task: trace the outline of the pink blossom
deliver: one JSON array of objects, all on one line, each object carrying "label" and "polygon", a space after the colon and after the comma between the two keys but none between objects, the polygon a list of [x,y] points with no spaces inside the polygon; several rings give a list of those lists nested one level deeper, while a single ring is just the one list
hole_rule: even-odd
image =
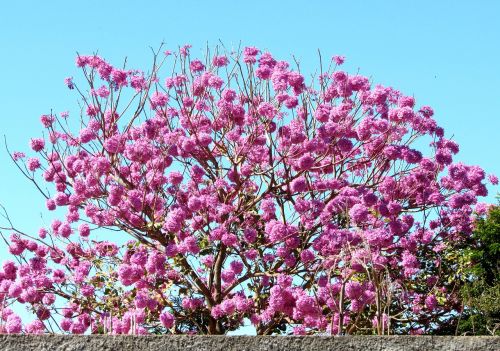
[{"label": "pink blossom", "polygon": [[119,87],[126,86],[127,84],[127,72],[122,70],[117,69],[113,69],[112,72],[112,79],[115,84]]},{"label": "pink blossom", "polygon": [[259,105],[257,110],[259,114],[264,116],[270,119],[272,119],[276,116],[277,112],[276,108],[271,104],[269,103],[264,102]]},{"label": "pink blossom", "polygon": [[487,176],[489,177],[488,178],[491,184],[496,185],[498,185],[499,181],[498,182],[498,177],[496,175],[492,174],[491,174]]},{"label": "pink blossom", "polygon": [[163,107],[167,104],[168,100],[168,96],[166,94],[159,92],[155,92],[151,97],[151,106],[154,110],[155,109],[158,107]]},{"label": "pink blossom", "polygon": [[42,321],[38,320],[35,320],[27,324],[26,325],[26,332],[30,334],[43,334],[45,330],[45,327]]},{"label": "pink blossom", "polygon": [[307,249],[303,251],[302,251],[300,255],[301,261],[304,263],[308,263],[314,260],[315,259],[315,255],[314,254],[311,250]]},{"label": "pink blossom", "polygon": [[108,88],[105,86],[103,85],[97,89],[96,92],[96,93],[99,97],[106,98],[109,96],[110,92]]},{"label": "pink blossom", "polygon": [[290,185],[292,192],[302,192],[306,190],[307,188],[307,183],[304,177],[300,177],[292,181]]},{"label": "pink blossom", "polygon": [[78,229],[79,231],[80,236],[84,237],[88,237],[90,234],[90,228],[88,224],[83,223],[83,224],[80,225]]},{"label": "pink blossom", "polygon": [[7,260],[9,261],[4,261],[2,266],[3,268],[4,278],[8,279],[13,280],[16,278],[17,267],[13,261]]},{"label": "pink blossom", "polygon": [[241,274],[243,270],[244,265],[243,264],[241,261],[232,261],[230,264],[231,270],[237,275]]},{"label": "pink blossom", "polygon": [[30,146],[34,151],[38,152],[44,149],[45,143],[45,141],[41,138],[35,138],[30,140]]},{"label": "pink blossom", "polygon": [[164,327],[168,329],[172,328],[174,324],[175,320],[174,316],[168,312],[163,312],[160,316],[160,320]]},{"label": "pink blossom", "polygon": [[242,60],[246,63],[248,63],[252,64],[256,62],[256,58],[255,58],[260,52],[260,50],[255,47],[245,47],[243,51],[244,59]]},{"label": "pink blossom", "polygon": [[21,333],[22,329],[22,322],[20,317],[14,314],[12,314],[7,317],[7,320],[5,326],[5,331],[9,334],[17,334]]},{"label": "pink blossom", "polygon": [[23,158],[25,158],[26,155],[22,152],[16,151],[14,153],[13,151],[12,157],[14,161],[17,161]]},{"label": "pink blossom", "polygon": [[306,154],[299,159],[298,164],[300,169],[303,170],[307,170],[311,168],[314,164],[314,158],[310,155]]},{"label": "pink blossom", "polygon": [[27,166],[30,171],[34,171],[41,167],[41,164],[39,159],[37,158],[29,158],[27,161]]},{"label": "pink blossom", "polygon": [[366,221],[368,217],[369,213],[367,209],[364,205],[358,204],[356,204],[350,209],[349,214],[354,223],[359,224]]},{"label": "pink blossom", "polygon": [[48,211],[52,211],[56,209],[56,202],[52,199],[48,199],[46,203]]},{"label": "pink blossom", "polygon": [[331,58],[334,60],[337,65],[342,65],[344,63],[345,59],[345,57],[344,56],[336,55]]},{"label": "pink blossom", "polygon": [[200,60],[192,60],[190,64],[190,70],[193,72],[199,72],[204,70],[206,68]]},{"label": "pink blossom", "polygon": [[187,44],[183,46],[180,49],[180,53],[182,56],[186,56],[189,55],[189,50],[192,46],[189,44]]},{"label": "pink blossom", "polygon": [[55,117],[52,115],[41,115],[40,120],[44,127],[47,128],[51,127],[55,120]]},{"label": "pink blossom", "polygon": [[360,283],[355,281],[351,281],[346,284],[345,289],[346,296],[350,299],[356,299],[361,296],[362,292],[362,287]]},{"label": "pink blossom", "polygon": [[74,89],[73,77],[69,77],[65,78],[65,83],[70,90]]},{"label": "pink blossom", "polygon": [[169,180],[173,185],[177,185],[181,183],[183,179],[183,175],[180,173],[176,171],[172,172],[171,172],[169,176]]},{"label": "pink blossom", "polygon": [[425,300],[425,304],[426,306],[429,310],[433,310],[437,307],[438,303],[436,296],[431,294],[432,295],[427,296]]},{"label": "pink blossom", "polygon": [[229,62],[228,58],[226,56],[222,55],[220,56],[215,56],[212,61],[214,66],[218,67],[222,67],[227,65]]}]

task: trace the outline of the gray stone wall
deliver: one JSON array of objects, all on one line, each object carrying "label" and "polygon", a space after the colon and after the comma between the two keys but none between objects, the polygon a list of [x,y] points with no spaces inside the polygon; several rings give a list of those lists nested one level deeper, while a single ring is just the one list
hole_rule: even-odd
[{"label": "gray stone wall", "polygon": [[500,351],[500,337],[464,337],[408,336],[357,336],[327,337],[237,336],[228,337],[224,336],[75,336],[53,335],[36,336],[16,335],[0,335],[0,350],[19,351],[73,351],[88,350],[103,351],[110,350],[127,351],[131,350],[176,351],[279,351],[293,351],[297,350],[312,351],[380,351],[384,350],[397,351],[417,351],[440,350],[452,351],[463,350]]}]

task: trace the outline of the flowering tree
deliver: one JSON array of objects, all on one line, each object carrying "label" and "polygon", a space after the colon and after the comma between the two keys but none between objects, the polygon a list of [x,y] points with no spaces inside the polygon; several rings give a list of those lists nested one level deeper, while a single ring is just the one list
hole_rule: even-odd
[{"label": "flowering tree", "polygon": [[[45,197],[47,209],[61,215],[36,235],[20,232],[10,223],[1,233],[11,232],[8,247],[17,262],[5,261],[0,275],[1,331],[9,333],[40,333],[60,330],[72,333],[185,333],[222,334],[240,327],[246,318],[255,326],[258,334],[293,333],[364,334],[425,333],[442,323],[460,306],[456,289],[440,267],[442,252],[468,236],[473,228],[474,211],[484,215],[485,205],[477,205],[477,197],[487,195],[483,169],[451,161],[459,148],[434,121],[431,107],[415,108],[415,100],[390,87],[373,86],[365,76],[350,75],[339,69],[344,59],[337,55],[308,82],[301,73],[298,62],[294,67],[252,47],[236,52],[208,51],[203,60],[192,58],[186,45],[174,54],[156,52],[150,73],[114,67],[99,56],[77,56],[76,63],[83,73],[82,86],[67,77],[66,86],[80,96],[80,113],[45,114],[40,119],[49,137],[31,139],[31,148],[38,156],[26,159],[20,151],[11,155],[17,166]],[[23,304],[36,314],[36,320],[24,326],[9,306],[15,303]],[[423,153],[413,146],[429,144]]]}]

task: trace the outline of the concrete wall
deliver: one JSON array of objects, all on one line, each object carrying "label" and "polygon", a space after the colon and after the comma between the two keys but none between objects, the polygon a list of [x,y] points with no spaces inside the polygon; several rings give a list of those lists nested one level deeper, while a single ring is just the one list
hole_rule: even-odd
[{"label": "concrete wall", "polygon": [[74,336],[54,335],[36,336],[14,335],[0,335],[0,350],[25,351],[37,350],[44,351],[73,351],[88,350],[103,351],[110,350],[127,351],[131,350],[178,351],[257,351],[293,351],[297,350],[311,351],[315,350],[322,351],[379,351],[383,350],[398,351],[419,351],[442,350],[450,351],[463,350],[500,351],[500,337],[442,337],[420,336],[390,336],[386,337],[368,336],[322,337],[239,336],[228,337],[220,336]]}]

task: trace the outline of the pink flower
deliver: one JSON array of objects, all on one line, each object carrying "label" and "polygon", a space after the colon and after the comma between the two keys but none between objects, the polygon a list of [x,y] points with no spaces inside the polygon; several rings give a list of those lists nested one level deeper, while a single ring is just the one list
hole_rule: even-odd
[{"label": "pink flower", "polygon": [[230,89],[225,89],[222,93],[222,99],[228,102],[232,102],[236,97],[236,93],[234,90]]},{"label": "pink flower", "polygon": [[183,210],[179,209],[175,209],[170,212],[169,212],[165,221],[164,228],[165,229],[170,232],[177,232],[181,229],[183,220],[184,220],[185,216],[185,214]]},{"label": "pink flower", "polygon": [[14,153],[13,151],[12,157],[14,161],[17,161],[25,157],[26,156],[23,152],[15,151]]},{"label": "pink flower", "polygon": [[94,105],[89,105],[86,110],[86,114],[91,117],[93,117],[97,116],[99,112],[100,112],[98,107]]},{"label": "pink flower", "polygon": [[69,224],[67,223],[63,223],[58,229],[58,234],[65,238],[68,238],[72,232],[72,230]]},{"label": "pink flower", "polygon": [[438,303],[437,299],[435,295],[431,294],[432,295],[427,296],[425,300],[425,304],[428,309],[432,311],[437,307]]},{"label": "pink flower", "polygon": [[178,185],[182,182],[183,178],[183,176],[180,172],[174,171],[175,172],[171,172],[169,176],[169,181],[174,185]]},{"label": "pink flower", "polygon": [[49,211],[52,211],[56,209],[56,204],[54,200],[52,199],[48,199],[46,202],[46,206]]},{"label": "pink flower", "polygon": [[65,78],[65,83],[70,90],[74,89],[73,77],[69,77]]},{"label": "pink flower", "polygon": [[68,204],[69,200],[69,196],[66,194],[62,192],[58,192],[55,197],[54,200],[57,206],[63,206]]},{"label": "pink flower", "polygon": [[121,87],[126,86],[127,84],[127,72],[122,70],[114,69],[112,71],[112,79],[116,86]]},{"label": "pink flower", "polygon": [[236,309],[236,305],[234,301],[232,300],[224,300],[220,306],[222,311],[223,311],[224,315],[230,315],[234,313]]},{"label": "pink flower", "polygon": [[42,321],[40,320],[34,320],[26,325],[26,332],[29,334],[43,334],[45,330],[45,327]]},{"label": "pink flower", "polygon": [[301,192],[305,191],[307,188],[307,183],[304,177],[299,177],[291,182],[290,187],[293,193]]},{"label": "pink flower", "polygon": [[85,128],[80,131],[80,142],[84,144],[90,142],[90,141],[95,139],[96,136],[94,131],[88,128]]},{"label": "pink flower", "polygon": [[51,127],[55,120],[55,117],[52,115],[42,115],[40,118],[40,120],[44,127],[47,128]]},{"label": "pink flower", "polygon": [[160,320],[163,326],[168,329],[172,328],[174,324],[175,320],[174,316],[170,313],[165,311],[166,312],[161,313],[160,318]]},{"label": "pink flower", "polygon": [[489,180],[491,184],[496,185],[498,185],[499,181],[498,182],[498,177],[496,175],[492,174],[488,175],[488,180]]},{"label": "pink flower", "polygon": [[293,334],[296,335],[306,335],[306,330],[305,326],[301,325],[300,325],[293,328]]},{"label": "pink flower", "polygon": [[62,318],[60,325],[62,330],[67,331],[69,331],[71,327],[73,324],[72,320],[69,318],[64,318],[63,320]]},{"label": "pink flower", "polygon": [[258,251],[254,249],[251,249],[245,252],[245,257],[249,260],[253,261],[254,260],[258,257]]},{"label": "pink flower", "polygon": [[136,294],[135,301],[135,306],[138,308],[145,308],[147,305],[149,299],[147,295],[143,292],[139,292]]},{"label": "pink flower", "polygon": [[189,49],[193,46],[189,44],[185,44],[187,45],[182,46],[179,51],[180,51],[181,56],[185,56],[184,57],[189,55]]},{"label": "pink flower", "polygon": [[20,296],[23,291],[23,287],[19,284],[16,283],[12,284],[11,284],[8,291],[8,295],[13,298],[16,298]]},{"label": "pink flower", "polygon": [[204,70],[205,68],[205,67],[201,61],[196,59],[196,60],[191,61],[190,66],[190,70],[193,72],[199,72]]},{"label": "pink flower", "polygon": [[38,158],[29,158],[27,162],[27,166],[30,171],[34,171],[41,167],[41,164]]},{"label": "pink flower", "polygon": [[83,323],[79,322],[73,322],[70,328],[70,332],[73,334],[84,334],[84,333],[88,328]]},{"label": "pink flower", "polygon": [[84,237],[88,237],[90,234],[90,228],[88,224],[84,223],[80,225],[78,229],[79,231],[80,236]]},{"label": "pink flower", "polygon": [[110,93],[109,89],[105,86],[104,85],[100,87],[96,90],[96,93],[99,97],[106,98],[108,97]]},{"label": "pink flower", "polygon": [[150,99],[151,99],[151,107],[152,109],[156,109],[158,107],[163,107],[167,104],[168,100],[168,96],[165,94],[161,92],[157,92],[153,93]]},{"label": "pink flower", "polygon": [[50,318],[51,314],[49,310],[44,306],[42,306],[37,309],[36,314],[40,321],[41,320],[46,320]]},{"label": "pink flower", "polygon": [[256,62],[256,57],[260,52],[260,50],[255,47],[245,47],[243,51],[243,55],[244,55],[243,61],[246,63],[252,64]]},{"label": "pink flower", "polygon": [[204,133],[200,133],[198,136],[198,140],[201,145],[204,146],[208,146],[210,145],[212,141],[212,136],[211,138],[210,134]]},{"label": "pink flower", "polygon": [[237,275],[241,274],[243,270],[244,265],[243,264],[241,261],[232,261],[230,264],[231,270]]},{"label": "pink flower", "polygon": [[264,199],[261,203],[260,208],[264,214],[264,218],[268,218],[269,219],[273,218],[275,215],[276,209],[274,201],[272,198],[266,198],[268,199]]},{"label": "pink flower", "polygon": [[352,300],[356,299],[361,296],[363,290],[362,286],[359,282],[355,281],[349,281],[345,286],[345,292],[347,297]]},{"label": "pink flower", "polygon": [[422,106],[420,110],[420,111],[425,117],[429,118],[433,116],[434,114],[434,112],[432,108],[428,106]]},{"label": "pink flower", "polygon": [[89,57],[87,56],[82,56],[78,55],[76,59],[76,63],[77,67],[85,67],[89,62]]},{"label": "pink flower", "polygon": [[489,206],[488,204],[481,202],[479,203],[477,203],[475,207],[475,212],[479,215],[485,215],[487,213]]},{"label": "pink flower", "polygon": [[226,56],[222,55],[220,56],[216,56],[214,57],[212,62],[214,66],[218,67],[222,67],[227,65],[229,62],[228,58]]},{"label": "pink flower", "polygon": [[222,236],[221,240],[225,245],[229,247],[234,247],[237,243],[238,241],[237,236],[231,233],[226,233]]},{"label": "pink flower", "polygon": [[8,260],[3,262],[3,268],[4,278],[8,279],[13,280],[16,278],[17,267],[13,261]]},{"label": "pink flower", "polygon": [[359,224],[364,222],[367,220],[369,213],[367,209],[364,205],[360,204],[355,204],[349,211],[349,215],[351,219],[354,223]]},{"label": "pink flower", "polygon": [[307,170],[311,168],[314,164],[314,159],[311,155],[307,154],[299,158],[298,165],[301,170]]},{"label": "pink flower", "polygon": [[45,141],[41,138],[33,138],[35,139],[31,139],[30,144],[31,149],[36,152],[42,151],[45,145]]},{"label": "pink flower", "polygon": [[337,71],[335,72],[334,72],[332,77],[338,82],[342,82],[347,80],[348,76],[345,72],[341,71]]},{"label": "pink flower", "polygon": [[104,148],[110,153],[111,153],[115,154],[123,151],[122,139],[120,135],[116,134],[114,134],[106,140],[104,144]]},{"label": "pink flower", "polygon": [[410,276],[416,273],[417,272],[420,265],[417,259],[413,254],[406,250],[406,251],[403,252],[402,257],[402,264],[405,271],[405,275]]},{"label": "pink flower", "polygon": [[14,314],[12,314],[7,317],[6,325],[5,323],[5,329],[8,334],[17,334],[21,333],[22,329],[22,322],[20,317]]},{"label": "pink flower", "polygon": [[344,56],[336,55],[332,57],[332,61],[333,59],[337,65],[342,65],[344,62],[345,61],[345,57]]},{"label": "pink flower", "polygon": [[314,254],[311,250],[307,249],[305,250],[303,250],[300,255],[301,261],[304,263],[308,263],[314,260],[315,259],[315,255]]},{"label": "pink flower", "polygon": [[272,119],[276,116],[277,112],[276,108],[270,103],[264,102],[260,104],[259,105],[257,109],[257,110],[259,114],[266,117],[271,120]]},{"label": "pink flower", "polygon": [[246,240],[250,243],[254,242],[256,240],[257,236],[257,231],[253,228],[247,228],[244,230],[244,234],[245,240]]}]

